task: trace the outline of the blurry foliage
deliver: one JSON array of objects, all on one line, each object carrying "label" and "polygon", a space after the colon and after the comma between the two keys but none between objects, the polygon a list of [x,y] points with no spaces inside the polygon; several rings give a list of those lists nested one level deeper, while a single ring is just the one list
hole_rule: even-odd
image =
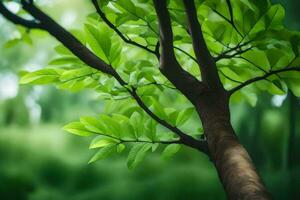
[{"label": "blurry foliage", "polygon": [[[120,199],[176,199],[195,198],[201,194],[207,195],[208,199],[224,199],[224,195],[221,187],[217,180],[217,175],[206,158],[198,155],[195,151],[185,149],[186,153],[179,153],[176,159],[171,162],[162,161],[156,154],[149,157],[140,167],[133,171],[128,171],[124,164],[125,157],[118,158],[114,157],[95,164],[86,165],[89,154],[82,150],[88,142],[81,139],[63,134],[56,126],[43,125],[37,128],[25,128],[22,132],[15,128],[10,128],[0,135],[0,154],[1,158],[0,169],[1,173],[0,194],[5,199],[84,199],[111,199],[115,200]],[[203,169],[199,170],[200,164]],[[177,191],[175,188],[181,188]]]},{"label": "blurry foliage", "polygon": [[28,125],[29,123],[29,115],[28,110],[24,102],[24,100],[21,94],[18,95],[18,96],[9,101],[1,102],[0,106],[2,114],[0,116],[0,125],[9,125],[16,124],[21,126]]}]

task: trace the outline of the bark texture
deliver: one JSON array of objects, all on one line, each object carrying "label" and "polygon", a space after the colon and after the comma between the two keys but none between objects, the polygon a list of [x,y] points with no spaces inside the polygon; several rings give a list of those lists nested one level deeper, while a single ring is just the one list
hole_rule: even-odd
[{"label": "bark texture", "polygon": [[217,92],[206,93],[205,96],[201,97],[196,107],[203,124],[203,126],[208,143],[208,147],[210,152],[212,161],[213,161],[228,198],[232,200],[266,200],[271,198],[264,185],[253,164],[251,159],[246,150],[239,141],[235,134],[230,121],[230,114],[228,100],[229,102],[229,96],[225,91],[221,90]]}]

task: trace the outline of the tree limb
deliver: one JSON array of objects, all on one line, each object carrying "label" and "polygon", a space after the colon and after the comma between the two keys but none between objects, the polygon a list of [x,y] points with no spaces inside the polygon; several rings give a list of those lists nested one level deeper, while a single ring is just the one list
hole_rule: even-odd
[{"label": "tree limb", "polygon": [[124,139],[114,136],[106,134],[90,131],[88,131],[96,135],[99,135],[114,139],[119,141],[119,145],[121,143],[144,143],[161,144],[184,144],[179,140],[160,140],[150,141],[137,139],[135,140],[128,140]]},{"label": "tree limb", "polygon": [[230,0],[226,0],[226,3],[229,11],[230,17],[230,19],[229,19],[216,10],[214,8],[213,11],[215,12],[232,26],[235,30],[242,38],[244,37],[242,33],[239,31],[234,22],[234,18],[232,5]]},{"label": "tree limb", "polygon": [[198,62],[196,58],[195,58],[190,54],[182,49],[178,47],[174,46],[174,49],[179,51],[186,55],[187,56],[191,59],[196,63],[198,64]]},{"label": "tree limb", "polygon": [[226,0],[226,2],[230,15],[230,22],[232,22],[233,24],[234,20],[233,13],[233,9],[231,3],[231,1],[230,0]]},{"label": "tree limb", "polygon": [[263,72],[268,73],[268,71],[267,71],[261,67],[259,66],[249,59],[242,56],[238,56],[237,58],[243,60],[247,62],[259,70]]},{"label": "tree limb", "polygon": [[142,100],[138,95],[136,92],[136,88],[131,89],[133,90],[129,90],[129,92],[136,100],[139,106],[150,116],[159,123],[173,132],[177,134],[180,138],[180,140],[182,143],[195,148],[199,150],[199,149],[203,152],[207,154],[208,154],[208,150],[207,143],[202,141],[196,140],[190,136],[184,133],[179,129],[177,127],[173,126],[165,121],[161,119],[157,116],[146,106]]},{"label": "tree limb", "polygon": [[6,18],[10,21],[14,23],[15,24],[24,26],[28,28],[41,28],[41,23],[40,25],[39,21],[33,20],[27,20],[20,17],[10,11],[5,7],[3,2],[1,0],[0,3],[0,13]]},{"label": "tree limb", "polygon": [[236,57],[238,55],[240,55],[249,51],[253,49],[253,46],[249,46],[251,47],[242,50],[242,49],[239,50],[232,54],[220,54],[219,56],[215,57],[215,62],[217,62],[222,59],[228,59]]},{"label": "tree limb", "polygon": [[[168,10],[167,9],[166,0],[158,1],[160,0],[153,0],[158,19],[160,32],[160,42],[162,50],[162,56],[161,61],[164,62],[169,63],[174,61],[172,60],[176,60],[173,49],[173,35],[171,22]],[[167,65],[163,65],[162,68],[169,68],[174,67]],[[175,67],[179,67],[181,66],[177,66]]]},{"label": "tree limb", "polygon": [[223,72],[220,70],[218,71],[227,79],[235,83],[236,83],[242,84],[243,83],[237,80],[235,80],[228,76]]},{"label": "tree limb", "polygon": [[250,79],[246,81],[240,85],[230,90],[229,93],[230,95],[243,88],[253,83],[261,80],[265,80],[267,78],[272,75],[278,75],[278,74],[290,71],[296,71],[300,72],[300,67],[287,67],[289,68],[285,68],[277,70],[271,71],[267,73],[264,75],[251,79]]},{"label": "tree limb", "polygon": [[[153,50],[132,40],[124,35],[113,23],[109,21],[105,14],[101,9],[97,1],[98,0],[92,0],[92,2],[97,12],[103,21],[113,30],[114,30],[116,34],[118,34],[121,39],[125,42],[132,45],[136,46],[145,50],[153,54],[158,58],[160,57],[159,51],[157,49]],[[174,49],[179,51],[186,55],[195,61],[196,59],[191,55],[182,49],[178,47],[174,46]],[[159,45],[159,42],[158,43]]]},{"label": "tree limb", "polygon": [[9,20],[11,21],[29,28],[36,28],[44,30],[49,33],[58,40],[66,47],[75,55],[87,65],[109,75],[113,76],[122,86],[126,88],[142,109],[151,117],[163,126],[167,128],[179,136],[182,143],[186,145],[197,149],[207,154],[208,154],[207,146],[206,142],[201,141],[197,140],[190,136],[184,133],[179,129],[171,125],[167,122],[161,119],[150,110],[141,99],[136,92],[136,89],[129,90],[126,83],[114,69],[99,58],[70,33],[58,24],[51,18],[34,5],[31,1],[21,0],[24,10],[31,14],[35,19],[39,21],[39,26],[33,26],[27,23],[23,23],[24,21],[20,20],[18,16],[12,13],[4,7],[3,3],[0,1],[0,13]]},{"label": "tree limb", "polygon": [[222,59],[227,57],[231,53],[236,51],[237,52],[241,52],[242,50],[241,51],[242,47],[243,47],[247,45],[252,42],[253,42],[253,40],[249,40],[249,41],[243,43],[239,43],[239,44],[232,48],[230,48],[227,50],[223,52],[216,57],[215,58],[215,62],[217,62]]},{"label": "tree limb", "polygon": [[200,66],[201,73],[203,82],[207,84],[208,84],[209,87],[214,88],[221,88],[222,86],[217,70],[217,68],[213,58],[210,53],[206,44],[204,38],[202,31],[201,26],[198,20],[197,13],[194,0],[183,0],[188,21],[189,25],[189,28],[191,35],[193,43],[194,51],[197,59]]},{"label": "tree limb", "polygon": [[159,52],[150,49],[146,46],[140,44],[134,41],[129,38],[128,38],[112,23],[109,20],[106,16],[104,12],[101,9],[97,1],[98,0],[92,0],[92,2],[97,12],[101,18],[110,28],[116,32],[123,41],[129,44],[136,46],[145,50],[155,55],[157,56],[155,57],[159,57]]},{"label": "tree limb", "polygon": [[63,44],[75,55],[85,63],[91,67],[101,71],[102,72],[110,75],[115,76],[116,72],[112,67],[99,58],[92,52],[82,44],[79,40],[57,23],[51,18],[34,5],[24,0],[22,0],[22,4],[25,11],[32,15],[35,19],[39,20],[40,24],[38,28],[44,30],[48,32],[59,41]]},{"label": "tree limb", "polygon": [[161,57],[160,58],[160,70],[172,84],[188,98],[192,103],[196,103],[198,96],[206,89],[206,85],[205,85],[199,81],[192,75],[188,72],[183,69],[178,62],[175,56],[173,42],[173,35],[171,22],[169,13],[167,8],[167,4],[166,0],[153,0],[154,5],[157,15],[159,24],[160,34]]}]

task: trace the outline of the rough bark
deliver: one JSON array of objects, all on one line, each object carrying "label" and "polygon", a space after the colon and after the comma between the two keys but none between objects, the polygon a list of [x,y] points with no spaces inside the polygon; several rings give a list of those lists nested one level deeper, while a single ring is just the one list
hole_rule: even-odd
[{"label": "rough bark", "polygon": [[271,198],[266,189],[251,160],[251,159],[246,150],[239,141],[233,129],[230,121],[229,100],[228,94],[225,91],[221,90],[207,93],[200,100],[196,107],[202,122],[205,134],[207,138],[209,151],[210,151],[211,157],[227,195],[228,199],[235,200],[262,200],[271,199]]}]

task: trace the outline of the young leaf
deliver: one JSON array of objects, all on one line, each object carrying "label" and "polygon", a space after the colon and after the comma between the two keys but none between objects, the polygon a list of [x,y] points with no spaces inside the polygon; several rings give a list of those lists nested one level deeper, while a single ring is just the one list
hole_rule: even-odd
[{"label": "young leaf", "polygon": [[99,57],[103,59],[107,62],[110,62],[110,53],[112,45],[112,43],[110,33],[111,33],[107,28],[107,27],[101,24],[96,28],[95,26],[88,24],[86,24],[85,27],[86,35],[88,44],[90,45],[92,49]]},{"label": "young leaf", "polygon": [[152,149],[152,152],[156,151],[159,146],[159,143],[154,143],[152,146],[151,151]]},{"label": "young leaf", "polygon": [[136,138],[135,133],[135,131],[133,127],[130,123],[129,120],[127,121],[121,121],[120,124],[122,128],[122,130],[121,137],[125,139],[125,138],[128,139],[132,139]]},{"label": "young leaf", "polygon": [[72,122],[68,124],[63,127],[63,131],[64,130],[73,134],[81,136],[89,136],[93,134],[93,132],[92,134],[89,130],[88,131],[82,123],[78,122]]},{"label": "young leaf", "polygon": [[181,145],[177,144],[171,144],[167,146],[162,153],[162,157],[165,159],[167,159],[171,157],[178,152],[181,147]]},{"label": "young leaf", "polygon": [[69,65],[67,66],[72,65],[81,65],[84,63],[81,60],[74,56],[62,56],[64,57],[60,57],[52,60],[49,64],[49,65],[58,66]]},{"label": "young leaf", "polygon": [[157,115],[163,119],[167,119],[167,115],[164,110],[163,106],[159,104],[156,100],[157,99],[151,98],[152,102],[152,106],[154,111]]},{"label": "young leaf", "polygon": [[105,134],[107,131],[106,125],[99,119],[98,119],[91,117],[81,117],[80,120],[81,123],[89,130],[93,132],[98,133]]},{"label": "young leaf", "polygon": [[142,135],[143,130],[142,115],[140,113],[136,112],[135,112],[131,115],[130,119],[130,123],[134,129],[135,133],[135,137],[137,138]]},{"label": "young leaf", "polygon": [[122,131],[121,127],[118,121],[114,119],[113,118],[106,115],[101,115],[100,118],[107,127],[107,131],[111,134],[117,137],[120,137],[120,135]]},{"label": "young leaf", "polygon": [[147,152],[152,146],[152,144],[150,143],[138,143],[140,144],[135,144],[130,151],[128,156],[127,165],[129,169],[133,169],[134,168],[142,161],[145,156]]},{"label": "young leaf", "polygon": [[102,148],[90,159],[89,163],[90,163],[100,160],[107,158],[115,149],[115,145],[113,146],[109,146]]},{"label": "young leaf", "polygon": [[99,136],[101,137],[97,137],[91,142],[93,143],[91,143],[89,148],[91,149],[96,148],[100,148],[108,146],[114,145],[120,142],[121,141],[111,138],[107,137],[103,137]]},{"label": "young leaf", "polygon": [[23,75],[20,80],[20,84],[26,84],[30,83],[35,84],[47,84],[57,82],[59,81],[59,74],[53,69],[42,69],[34,72],[30,72]]},{"label": "young leaf", "polygon": [[126,147],[124,144],[120,144],[118,145],[117,146],[117,152],[120,153],[124,151]]},{"label": "young leaf", "polygon": [[180,111],[180,113],[179,113],[176,121],[176,125],[179,126],[183,125],[191,116],[193,114],[194,108],[190,108]]}]

